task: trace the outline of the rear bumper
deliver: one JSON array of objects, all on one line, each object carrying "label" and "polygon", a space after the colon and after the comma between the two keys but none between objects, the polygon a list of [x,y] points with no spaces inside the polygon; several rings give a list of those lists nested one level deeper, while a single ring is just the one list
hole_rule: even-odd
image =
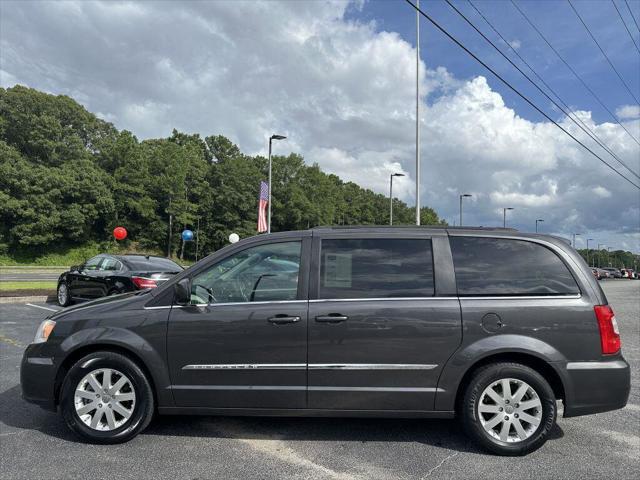
[{"label": "rear bumper", "polygon": [[565,388],[565,404],[564,417],[570,417],[598,413],[623,408],[627,402],[630,390],[630,368],[627,362],[621,357],[617,359],[598,362],[570,362],[565,365],[564,371],[566,375]]},{"label": "rear bumper", "polygon": [[54,389],[56,369],[52,358],[39,355],[40,344],[31,344],[26,349],[21,363],[20,378],[23,399],[29,402],[36,404],[45,409],[52,411],[56,411],[55,393]]}]

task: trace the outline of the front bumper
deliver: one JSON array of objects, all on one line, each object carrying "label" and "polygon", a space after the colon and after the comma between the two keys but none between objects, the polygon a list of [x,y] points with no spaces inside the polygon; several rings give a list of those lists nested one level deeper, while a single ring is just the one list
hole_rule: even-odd
[{"label": "front bumper", "polygon": [[38,405],[45,409],[52,411],[56,411],[55,391],[55,380],[57,368],[52,357],[42,356],[41,351],[43,344],[30,344],[25,350],[21,364],[20,379],[23,399],[27,401]]},{"label": "front bumper", "polygon": [[598,413],[623,408],[627,402],[630,390],[630,366],[621,356],[613,360],[594,362],[570,362],[566,364],[564,373],[566,374],[565,391],[566,396],[564,417],[570,417]]}]

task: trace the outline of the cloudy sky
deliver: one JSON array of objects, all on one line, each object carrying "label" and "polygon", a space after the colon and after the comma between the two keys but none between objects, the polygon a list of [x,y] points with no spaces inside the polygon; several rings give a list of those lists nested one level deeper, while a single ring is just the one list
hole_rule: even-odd
[{"label": "cloudy sky", "polygon": [[[0,84],[5,87],[21,84],[49,92],[69,95],[120,129],[129,129],[141,139],[168,136],[173,128],[187,132],[226,135],[248,153],[265,153],[267,136],[276,132],[290,137],[275,147],[276,153],[300,152],[308,162],[379,192],[387,192],[390,172],[403,172],[406,176],[394,182],[394,193],[412,205],[415,201],[415,12],[405,1],[274,1],[48,2],[0,1]],[[508,225],[531,232],[538,217],[544,219],[541,230],[567,236],[579,231],[579,248],[587,237],[612,247],[640,251],[640,190],[607,168],[422,19],[420,64],[422,159],[421,203],[434,207],[451,224],[458,221],[458,194],[474,194],[465,201],[465,225],[502,225],[502,207],[513,207]],[[618,78],[567,2],[515,2],[605,105],[587,91],[510,2],[478,0],[473,3],[514,48],[623,162],[640,175],[640,29],[640,1],[616,0],[622,20],[610,1],[573,1],[576,8],[631,91]],[[422,1],[424,10],[568,130],[635,183],[640,181],[581,131],[476,34],[444,1]],[[513,55],[467,1],[454,4],[509,55]]]}]

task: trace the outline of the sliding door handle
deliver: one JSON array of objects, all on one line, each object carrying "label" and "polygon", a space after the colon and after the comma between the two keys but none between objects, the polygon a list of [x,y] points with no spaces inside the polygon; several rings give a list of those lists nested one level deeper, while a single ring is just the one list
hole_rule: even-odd
[{"label": "sliding door handle", "polygon": [[316,316],[315,318],[316,322],[331,323],[338,323],[343,322],[348,320],[348,317],[343,315],[337,314],[328,314],[330,315],[326,315]]},{"label": "sliding door handle", "polygon": [[268,318],[268,322],[278,325],[296,323],[300,321],[302,319],[298,316],[296,316],[276,315],[276,316]]}]

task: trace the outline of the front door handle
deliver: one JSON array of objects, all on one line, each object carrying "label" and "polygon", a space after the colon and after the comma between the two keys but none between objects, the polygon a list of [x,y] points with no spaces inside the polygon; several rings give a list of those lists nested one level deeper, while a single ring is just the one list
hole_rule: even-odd
[{"label": "front door handle", "polygon": [[328,314],[330,315],[326,315],[316,316],[315,318],[316,322],[331,323],[339,323],[348,320],[348,317],[340,314]]},{"label": "front door handle", "polygon": [[276,315],[276,316],[268,318],[268,322],[278,325],[296,323],[300,321],[302,319],[298,316],[297,316]]}]

